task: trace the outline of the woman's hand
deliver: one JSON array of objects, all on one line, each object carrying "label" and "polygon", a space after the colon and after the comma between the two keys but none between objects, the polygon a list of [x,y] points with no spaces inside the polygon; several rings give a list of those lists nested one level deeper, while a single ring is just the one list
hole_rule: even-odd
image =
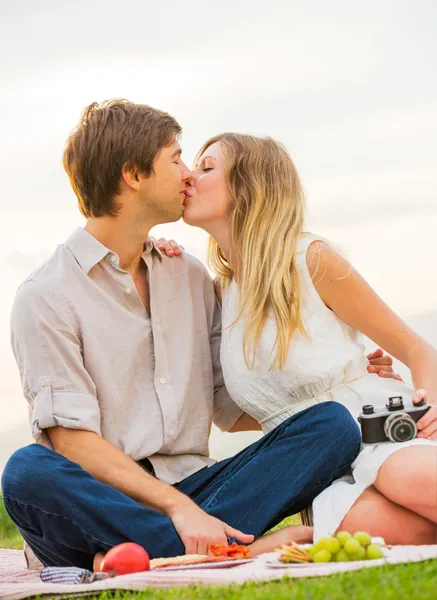
[{"label": "woman's hand", "polygon": [[381,377],[386,378],[392,378],[401,381],[403,381],[400,375],[394,372],[392,365],[393,365],[393,360],[391,356],[384,353],[382,349],[378,348],[377,350],[367,355],[369,362],[367,369],[369,373],[373,373],[377,374]]},{"label": "woman's hand", "polygon": [[180,256],[184,247],[180,245],[174,240],[169,240],[169,241],[164,238],[160,238],[159,240],[156,240],[156,244],[161,251],[163,251],[166,256],[171,257],[176,256]]},{"label": "woman's hand", "polygon": [[[417,436],[418,438],[434,440],[437,440],[437,406],[434,404],[430,404],[431,408],[427,411],[417,423],[417,425],[419,432]],[[415,392],[412,399],[414,404],[427,399],[427,394],[426,390],[420,389]]]}]

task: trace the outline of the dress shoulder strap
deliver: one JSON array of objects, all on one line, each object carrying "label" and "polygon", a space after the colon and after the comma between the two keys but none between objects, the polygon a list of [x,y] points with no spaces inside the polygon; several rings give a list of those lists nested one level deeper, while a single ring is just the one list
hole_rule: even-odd
[{"label": "dress shoulder strap", "polygon": [[309,246],[316,241],[325,241],[322,236],[307,232],[303,234],[298,243],[296,255],[296,261],[301,276],[302,292],[306,305],[312,307],[311,310],[325,310],[326,306],[321,299],[317,290],[314,285],[313,280],[307,265],[307,254]]},{"label": "dress shoulder strap", "polygon": [[297,263],[301,271],[302,271],[309,276],[306,258],[308,249],[311,244],[316,241],[324,241],[322,237],[315,234],[309,232],[305,232],[301,237],[298,243],[296,257]]}]

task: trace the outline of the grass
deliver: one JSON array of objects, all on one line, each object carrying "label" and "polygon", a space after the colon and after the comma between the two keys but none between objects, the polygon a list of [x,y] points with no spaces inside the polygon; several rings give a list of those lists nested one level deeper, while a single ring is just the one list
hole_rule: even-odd
[{"label": "grass", "polygon": [[[413,564],[388,566],[363,570],[358,572],[340,574],[322,578],[284,579],[280,581],[261,583],[248,583],[243,585],[217,586],[210,587],[197,585],[180,588],[158,589],[150,588],[142,592],[120,591],[106,592],[93,596],[86,596],[92,600],[174,600],[286,600],[368,600],[372,599],[385,600],[435,600],[437,596],[437,560]],[[7,515],[0,497],[0,547],[13,548],[22,548],[22,540],[16,528]],[[298,522],[298,517],[292,517],[281,523],[277,528]]]},{"label": "grass", "polygon": [[21,549],[23,548],[23,540],[19,532],[16,527],[10,519],[5,510],[2,497],[0,495],[0,548]]}]

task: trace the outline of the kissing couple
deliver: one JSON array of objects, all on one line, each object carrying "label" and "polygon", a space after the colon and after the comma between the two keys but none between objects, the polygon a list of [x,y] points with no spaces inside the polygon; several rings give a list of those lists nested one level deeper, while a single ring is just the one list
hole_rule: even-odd
[{"label": "kissing couple", "polygon": [[[181,127],[172,116],[154,108],[121,100],[88,105],[66,144],[62,160],[86,222],[18,289],[11,315],[11,340],[30,411],[34,444],[16,451],[7,463],[1,480],[5,508],[38,559],[46,566],[98,567],[101,556],[115,545],[129,540],[145,547],[152,558],[207,553],[210,545],[236,540],[251,547],[252,556],[292,541],[308,542],[339,530],[365,530],[393,544],[436,543],[437,519],[437,352],[394,314],[330,242],[304,230],[305,200],[299,176],[287,150],[277,140],[234,133],[219,134],[202,145],[192,171],[181,160]],[[419,405],[425,398],[431,407],[417,423],[417,436],[406,442],[383,441],[363,446],[357,419],[364,404],[383,405],[395,395]],[[214,283],[202,263],[171,243],[161,244],[148,236],[152,227],[182,218],[187,224],[209,232],[209,264],[217,276]],[[262,430],[264,436],[234,456],[216,463],[209,455],[208,443],[212,421],[225,432]],[[365,357],[363,334],[410,368],[415,390],[409,388],[391,369],[391,358],[379,350]],[[311,508],[313,525],[299,525],[263,535],[286,517]]]}]

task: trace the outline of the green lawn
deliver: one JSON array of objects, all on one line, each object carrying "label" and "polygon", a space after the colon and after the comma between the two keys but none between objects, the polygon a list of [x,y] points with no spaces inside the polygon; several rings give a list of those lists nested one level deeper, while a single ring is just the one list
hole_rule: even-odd
[{"label": "green lawn", "polygon": [[[262,584],[258,583],[251,583],[240,586],[212,587],[199,586],[165,589],[150,589],[140,593],[119,591],[86,597],[95,600],[149,600],[255,600],[259,599],[274,600],[367,600],[371,599],[388,600],[435,600],[437,596],[437,561],[428,561],[423,563],[367,569],[355,573],[341,574],[323,578],[294,580],[290,579]],[[16,529],[7,516],[0,497],[0,547],[13,548],[22,548],[22,541]],[[297,518],[290,518],[281,525],[297,522]]]},{"label": "green lawn", "polygon": [[2,498],[0,497],[0,548],[6,548],[19,549],[23,548],[23,540],[17,529],[8,516],[5,510]]}]

